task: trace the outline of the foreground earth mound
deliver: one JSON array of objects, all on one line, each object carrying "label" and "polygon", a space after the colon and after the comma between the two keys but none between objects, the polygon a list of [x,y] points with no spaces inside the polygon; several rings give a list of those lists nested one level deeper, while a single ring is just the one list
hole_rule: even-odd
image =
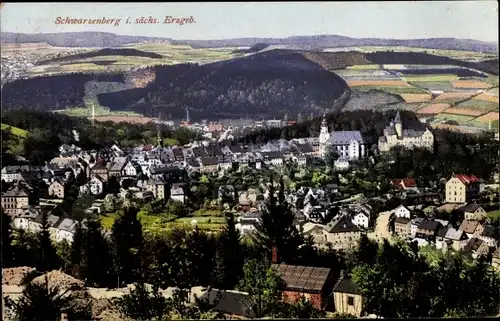
[{"label": "foreground earth mound", "polygon": [[30,267],[16,267],[12,268],[6,268],[2,269],[2,285],[11,286],[17,285],[16,286],[20,285],[24,277],[29,273],[35,270],[34,268]]}]

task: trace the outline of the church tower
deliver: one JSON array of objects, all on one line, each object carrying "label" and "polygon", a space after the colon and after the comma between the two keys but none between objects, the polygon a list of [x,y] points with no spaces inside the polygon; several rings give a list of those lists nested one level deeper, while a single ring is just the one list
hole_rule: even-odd
[{"label": "church tower", "polygon": [[400,112],[400,110],[398,109],[394,120],[394,124],[396,133],[398,137],[402,137],[403,131],[402,126],[402,122]]},{"label": "church tower", "polygon": [[326,118],[326,113],[324,113],[323,118],[321,125],[319,139],[319,150],[321,155],[324,156],[326,152],[326,147],[330,140],[330,136],[328,128],[328,124]]},{"label": "church tower", "polygon": [[160,126],[157,126],[157,133],[158,147],[161,148],[163,147],[163,138],[160,128]]}]

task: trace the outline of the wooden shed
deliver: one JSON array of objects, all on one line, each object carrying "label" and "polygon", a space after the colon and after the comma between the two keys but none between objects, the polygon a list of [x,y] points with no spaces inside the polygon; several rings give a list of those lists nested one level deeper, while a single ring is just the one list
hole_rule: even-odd
[{"label": "wooden shed", "polygon": [[354,315],[358,317],[362,315],[364,308],[364,304],[360,289],[358,287],[351,279],[345,277],[341,277],[337,282],[333,290],[334,300],[335,312],[342,313],[346,313]]},{"label": "wooden shed", "polygon": [[283,292],[284,300],[290,302],[297,302],[302,295],[307,299],[318,309],[325,309],[327,310],[333,308],[333,302],[332,293],[334,282],[330,268],[325,268],[300,266],[281,264],[272,264],[286,284],[286,287]]}]

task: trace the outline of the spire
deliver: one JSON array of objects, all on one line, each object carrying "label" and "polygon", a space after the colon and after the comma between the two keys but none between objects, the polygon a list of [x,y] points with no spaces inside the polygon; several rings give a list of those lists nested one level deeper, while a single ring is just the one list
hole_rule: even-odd
[{"label": "spire", "polygon": [[189,123],[190,122],[190,118],[189,111],[188,107],[186,107],[186,122]]},{"label": "spire", "polygon": [[323,119],[321,125],[323,127],[327,127],[326,112],[326,110],[323,115]]},{"label": "spire", "polygon": [[401,123],[401,120],[400,111],[398,108],[394,121],[396,123]]}]

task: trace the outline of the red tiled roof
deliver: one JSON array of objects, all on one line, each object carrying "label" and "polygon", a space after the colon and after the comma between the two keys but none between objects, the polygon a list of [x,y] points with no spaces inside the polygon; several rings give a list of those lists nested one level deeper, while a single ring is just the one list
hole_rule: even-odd
[{"label": "red tiled roof", "polygon": [[144,146],[143,147],[143,151],[150,151],[154,148],[153,147],[152,145],[146,145]]},{"label": "red tiled roof", "polygon": [[473,183],[479,182],[479,178],[473,175],[468,175],[456,174],[457,175],[453,175],[457,178],[464,184],[467,185]]},{"label": "red tiled roof", "polygon": [[395,179],[391,180],[392,185],[395,186],[403,186],[408,188],[409,187],[417,187],[417,185],[415,179],[411,178],[407,178],[403,179]]}]

